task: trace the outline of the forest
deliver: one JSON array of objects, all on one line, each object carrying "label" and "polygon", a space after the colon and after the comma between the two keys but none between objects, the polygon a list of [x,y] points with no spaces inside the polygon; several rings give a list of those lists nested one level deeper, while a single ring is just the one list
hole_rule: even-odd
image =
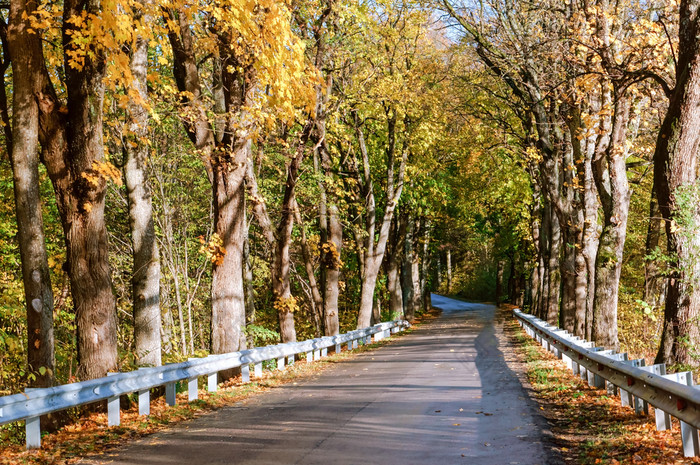
[{"label": "forest", "polygon": [[700,132],[700,0],[463,1],[363,0],[11,0],[0,4],[1,60],[4,86],[0,88],[0,392],[6,394],[216,353],[334,334],[381,321],[413,318],[430,307],[430,293],[457,294],[469,299],[510,302],[599,345],[626,350],[678,366],[699,366],[700,204],[697,161]]}]

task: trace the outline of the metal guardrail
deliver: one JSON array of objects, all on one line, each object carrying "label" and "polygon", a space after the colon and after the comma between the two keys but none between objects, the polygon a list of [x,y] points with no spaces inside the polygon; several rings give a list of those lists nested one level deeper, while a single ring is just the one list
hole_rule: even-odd
[{"label": "metal guardrail", "polygon": [[533,316],[516,309],[512,312],[521,326],[544,347],[565,361],[574,374],[581,376],[591,386],[599,388],[608,387],[608,391],[615,394],[619,391],[622,405],[634,407],[637,414],[648,413],[648,403],[655,408],[657,430],[665,430],[671,427],[670,416],[677,417],[680,421],[684,453],[685,457],[700,456],[700,439],[698,433],[700,426],[700,386],[694,386],[692,372],[686,372],[667,374],[665,364],[644,366],[644,359],[628,360],[627,354],[617,354],[613,351],[595,347],[593,343],[574,336]]},{"label": "metal guardrail", "polygon": [[171,407],[176,401],[176,382],[188,380],[188,397],[190,401],[198,398],[198,377],[208,376],[208,389],[211,393],[217,389],[217,373],[224,370],[241,367],[243,382],[250,382],[250,365],[254,365],[254,377],[262,377],[262,362],[276,360],[278,369],[283,369],[287,363],[293,364],[297,355],[306,353],[306,361],[311,362],[327,355],[327,348],[335,346],[335,353],[341,352],[344,343],[349,351],[358,347],[358,341],[368,344],[373,336],[378,341],[411,325],[407,321],[397,320],[335,336],[330,336],[298,342],[286,343],[200,358],[194,358],[184,362],[149,368],[143,368],[130,372],[110,374],[106,377],[48,388],[28,389],[23,393],[0,397],[0,424],[25,420],[27,449],[41,447],[40,416],[74,407],[105,400],[108,406],[108,426],[115,426],[120,424],[119,396],[138,392],[139,414],[146,415],[150,414],[150,388],[165,385],[166,401]]}]

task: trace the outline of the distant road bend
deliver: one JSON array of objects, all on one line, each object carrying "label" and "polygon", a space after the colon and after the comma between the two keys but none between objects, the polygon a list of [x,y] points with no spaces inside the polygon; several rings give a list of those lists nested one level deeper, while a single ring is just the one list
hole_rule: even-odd
[{"label": "distant road bend", "polygon": [[95,464],[169,465],[176,463],[199,464],[471,464],[488,465],[529,464],[552,465],[560,461],[549,452],[544,431],[546,424],[507,361],[510,353],[498,323],[494,321],[495,309],[493,305],[469,303],[432,295],[433,305],[443,310],[442,316],[390,345],[360,355],[326,370],[319,376],[249,398],[238,406],[219,410],[160,433],[143,438],[109,454],[81,462]]}]

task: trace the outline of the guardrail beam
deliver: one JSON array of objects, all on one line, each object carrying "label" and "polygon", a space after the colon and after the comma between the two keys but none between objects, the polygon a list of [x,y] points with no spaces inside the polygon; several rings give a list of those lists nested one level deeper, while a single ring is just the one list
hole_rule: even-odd
[{"label": "guardrail beam", "polygon": [[341,352],[343,344],[348,343],[348,349],[358,348],[358,343],[369,344],[374,334],[380,340],[394,332],[399,332],[410,326],[406,321],[393,321],[331,337],[325,337],[307,341],[288,343],[193,359],[183,362],[154,367],[140,368],[136,371],[121,373],[110,373],[108,377],[73,383],[49,388],[27,389],[25,393],[0,397],[0,424],[25,421],[28,448],[38,448],[41,444],[40,417],[46,414],[100,401],[107,401],[108,410],[107,414],[109,426],[120,425],[120,396],[134,393],[138,395],[139,414],[147,416],[150,412],[150,389],[164,385],[166,403],[172,407],[176,404],[177,383],[187,380],[188,398],[193,401],[198,398],[198,379],[202,376],[207,376],[207,389],[212,392],[217,389],[218,372],[240,368],[243,382],[250,382],[250,364],[255,365],[255,377],[262,377],[262,362],[276,359],[280,369],[284,368],[285,356],[288,365],[293,365],[297,354],[306,354],[309,362],[313,360],[314,354],[318,358],[327,356],[329,347],[335,347],[337,353]]},{"label": "guardrail beam", "polygon": [[666,367],[662,364],[645,367],[644,359],[628,360],[627,354],[615,354],[610,351],[602,351],[598,348],[592,348],[593,344],[579,339],[562,335],[559,330],[552,330],[545,322],[514,309],[514,313],[525,332],[542,343],[546,347],[554,346],[556,350],[566,352],[562,357],[568,366],[570,361],[572,371],[595,385],[600,377],[608,386],[608,393],[613,388],[619,388],[622,405],[634,407],[637,414],[648,413],[648,404],[654,405],[657,429],[661,430],[670,428],[670,416],[676,416],[680,419],[684,453],[686,457],[700,455],[700,436],[697,431],[700,426],[700,390],[693,389],[692,373],[688,372],[665,375]]}]

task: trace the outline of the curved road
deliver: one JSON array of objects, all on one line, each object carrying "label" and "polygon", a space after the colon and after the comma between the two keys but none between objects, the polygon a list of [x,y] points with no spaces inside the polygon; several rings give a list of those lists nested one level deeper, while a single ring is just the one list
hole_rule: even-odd
[{"label": "curved road", "polygon": [[484,465],[533,464],[549,465],[561,462],[550,451],[544,431],[546,424],[513,371],[508,348],[494,317],[494,305],[469,303],[433,295],[432,305],[443,310],[442,316],[390,344],[331,367],[318,376],[247,399],[238,407],[226,408],[179,425],[169,430],[139,440],[91,463],[147,465],[182,463],[195,464],[476,464]]}]

